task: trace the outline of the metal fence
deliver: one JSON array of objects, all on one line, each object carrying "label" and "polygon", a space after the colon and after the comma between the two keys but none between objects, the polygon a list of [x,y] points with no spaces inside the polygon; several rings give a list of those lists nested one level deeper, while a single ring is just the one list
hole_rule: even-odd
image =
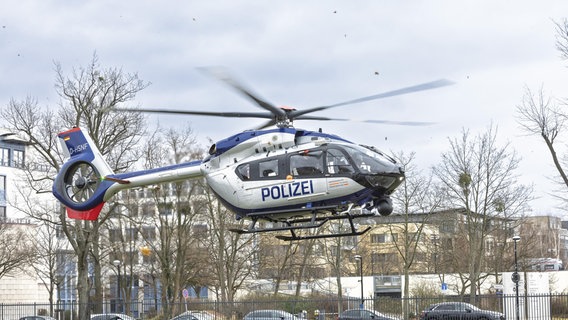
[{"label": "metal fence", "polygon": [[[279,299],[267,297],[249,301],[227,302],[194,300],[190,299],[182,303],[170,305],[170,315],[164,314],[166,309],[155,302],[146,303],[134,301],[128,306],[129,312],[124,312],[126,306],[120,305],[115,302],[98,306],[106,312],[116,312],[129,314],[138,319],[147,320],[167,320],[176,315],[188,310],[197,310],[206,311],[212,314],[216,320],[241,320],[250,311],[262,309],[272,309],[283,310],[309,320],[336,320],[340,311],[360,308],[362,299],[347,298],[343,299],[329,298]],[[541,319],[568,320],[568,294],[547,294],[545,295],[520,296],[517,304],[516,296],[493,295],[477,296],[474,301],[469,301],[469,296],[462,297],[456,296],[397,298],[380,296],[373,299],[364,299],[364,308],[377,311],[397,319],[416,319],[425,308],[432,304],[442,302],[465,302],[473,304],[482,309],[495,311],[504,313],[508,319],[516,319],[516,310],[519,309],[519,319]],[[50,315],[59,320],[77,320],[76,312],[78,308],[77,304],[54,305],[35,303],[33,304],[0,304],[0,320],[17,320],[24,316],[37,315]],[[90,305],[92,311],[96,306]]]}]

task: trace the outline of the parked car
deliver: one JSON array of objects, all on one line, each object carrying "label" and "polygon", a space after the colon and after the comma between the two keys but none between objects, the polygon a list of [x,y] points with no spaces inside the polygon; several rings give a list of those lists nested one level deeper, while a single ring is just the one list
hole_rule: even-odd
[{"label": "parked car", "polygon": [[19,320],[57,320],[54,318],[49,316],[45,316],[36,315],[32,316],[25,316],[20,318]]},{"label": "parked car", "polygon": [[299,318],[292,314],[282,310],[256,310],[248,313],[242,320],[299,320]]},{"label": "parked car", "polygon": [[205,311],[187,311],[171,319],[172,320],[215,320],[215,316]]},{"label": "parked car", "polygon": [[136,319],[132,317],[125,314],[111,313],[106,313],[104,314],[95,314],[91,315],[91,320],[136,320]]},{"label": "parked car", "polygon": [[504,314],[498,312],[480,309],[475,306],[468,303],[458,302],[445,302],[431,305],[422,312],[420,316],[420,320],[437,320],[448,319],[471,320],[505,320]]},{"label": "parked car", "polygon": [[350,309],[344,311],[338,316],[338,320],[395,320],[395,318],[384,315],[379,312],[370,310],[362,309]]}]

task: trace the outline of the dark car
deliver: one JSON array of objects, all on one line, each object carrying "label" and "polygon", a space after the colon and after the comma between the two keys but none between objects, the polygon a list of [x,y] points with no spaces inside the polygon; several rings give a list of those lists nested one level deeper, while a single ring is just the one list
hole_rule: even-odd
[{"label": "dark car", "polygon": [[475,306],[468,303],[458,302],[446,302],[442,303],[432,304],[421,313],[420,320],[437,320],[448,319],[471,320],[504,320],[505,316],[501,313],[493,311],[479,309]]},{"label": "dark car", "polygon": [[134,320],[136,319],[132,317],[124,314],[111,313],[107,313],[105,314],[95,314],[91,315],[91,320]]},{"label": "dark car", "polygon": [[282,310],[256,310],[248,313],[242,320],[299,320],[299,318],[292,314]]},{"label": "dark car", "polygon": [[339,316],[337,320],[395,320],[395,318],[390,317],[375,311],[363,309],[352,309],[343,311]]},{"label": "dark car", "polygon": [[171,319],[172,320],[215,320],[215,316],[207,312],[203,311],[187,311]]}]

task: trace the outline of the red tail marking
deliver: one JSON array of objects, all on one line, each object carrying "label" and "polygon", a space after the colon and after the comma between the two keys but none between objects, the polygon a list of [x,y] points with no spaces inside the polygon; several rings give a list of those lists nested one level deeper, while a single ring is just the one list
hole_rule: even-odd
[{"label": "red tail marking", "polygon": [[72,219],[85,220],[97,220],[98,217],[104,205],[104,202],[101,202],[101,203],[92,209],[84,211],[75,210],[68,207],[66,208],[68,217]]}]

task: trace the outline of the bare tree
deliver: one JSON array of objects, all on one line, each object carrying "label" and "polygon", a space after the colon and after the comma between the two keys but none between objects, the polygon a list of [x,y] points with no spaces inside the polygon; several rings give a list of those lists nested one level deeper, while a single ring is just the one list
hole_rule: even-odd
[{"label": "bare tree", "polygon": [[29,240],[34,244],[35,253],[33,261],[29,264],[42,283],[49,293],[50,315],[54,317],[54,303],[55,291],[61,284],[61,279],[60,275],[63,274],[62,266],[57,264],[57,255],[65,249],[65,240],[58,234],[56,225],[47,220],[42,220],[37,227],[37,232],[33,235],[29,235],[34,238]]},{"label": "bare tree", "polygon": [[497,142],[497,129],[491,126],[486,132],[473,138],[468,131],[464,130],[460,138],[450,139],[450,150],[442,154],[442,160],[434,169],[434,174],[444,186],[447,198],[447,204],[451,208],[461,207],[465,209],[463,227],[464,235],[468,238],[463,241],[464,246],[459,253],[462,258],[467,255],[467,277],[470,287],[470,299],[474,302],[478,289],[477,285],[483,267],[482,263],[486,252],[485,241],[494,230],[494,221],[521,216],[528,208],[528,203],[531,198],[531,188],[520,184],[517,180],[515,172],[518,166],[519,159],[509,145],[499,146]]},{"label": "bare tree", "polygon": [[[532,135],[540,136],[543,140],[550,154],[553,163],[559,175],[559,183],[562,187],[561,190],[568,188],[568,175],[565,168],[568,164],[568,156],[561,156],[566,153],[565,145],[559,145],[554,142],[559,142],[566,133],[566,122],[568,115],[564,109],[566,102],[546,95],[542,86],[536,93],[525,86],[521,104],[517,106],[517,112],[518,122],[522,130]],[[555,22],[556,42],[556,47],[564,60],[568,59],[568,19],[564,19],[560,22]],[[555,194],[564,204],[568,199],[562,191]]]},{"label": "bare tree", "polygon": [[564,18],[561,22],[555,22],[556,30],[556,48],[560,51],[562,59],[568,59],[568,19]]},{"label": "bare tree", "polygon": [[[346,260],[354,263],[354,249],[358,248],[357,237],[355,236],[348,236],[344,237],[328,238],[319,239],[318,241],[322,248],[324,248],[323,257],[331,269],[330,275],[335,277],[337,286],[338,308],[339,313],[342,311],[343,305],[342,301],[343,297],[343,288],[341,278],[347,273]],[[343,220],[338,220],[331,223],[327,223],[321,227],[321,234],[332,233],[340,233],[345,232],[350,228],[349,223]]]},{"label": "bare tree", "polygon": [[244,221],[235,221],[234,214],[225,208],[215,197],[212,191],[208,187],[204,186],[204,200],[205,206],[201,214],[207,219],[208,225],[208,236],[204,241],[210,255],[210,273],[212,277],[212,283],[219,290],[217,294],[219,299],[223,301],[234,302],[236,291],[243,286],[245,280],[256,273],[258,269],[258,249],[255,243],[255,239],[256,235],[245,234],[241,234],[229,231],[231,228],[243,229]]},{"label": "bare tree", "polygon": [[258,255],[259,262],[258,267],[258,274],[259,278],[274,279],[275,282],[273,294],[276,296],[278,294],[280,285],[284,279],[291,279],[292,267],[291,262],[293,257],[298,251],[299,247],[297,241],[291,241],[284,243],[275,240],[273,235],[268,234],[266,235],[258,235],[262,245],[259,246]]},{"label": "bare tree", "polygon": [[[148,84],[139,79],[136,74],[126,74],[121,69],[101,68],[98,62],[98,56],[94,54],[91,63],[85,68],[73,69],[71,76],[67,76],[60,64],[56,63],[56,89],[61,99],[60,107],[56,112],[40,107],[35,99],[29,98],[22,101],[11,100],[8,106],[0,111],[0,115],[8,124],[10,129],[24,133],[38,156],[30,165],[39,167],[48,165],[50,169],[39,174],[30,172],[30,188],[36,187],[38,181],[53,180],[53,171],[59,171],[62,162],[57,133],[75,126],[84,128],[92,137],[99,150],[109,161],[112,168],[117,171],[124,170],[138,158],[136,145],[143,133],[143,117],[136,113],[122,113],[110,112],[115,107],[133,100],[138,92],[144,89]],[[105,221],[112,210],[105,210],[98,221],[71,221],[65,216],[65,211],[61,209],[55,222],[59,223],[77,257],[79,317],[83,319],[88,318],[90,297],[89,256],[92,252],[92,244],[98,242],[98,228]],[[102,298],[102,289],[100,265],[94,264],[95,293],[94,302],[99,302]]]},{"label": "bare tree", "polygon": [[[550,97],[546,96],[542,88],[536,93],[532,92],[529,88],[525,88],[525,92],[522,100],[522,104],[517,107],[518,122],[524,132],[540,136],[543,140],[551,156],[551,159],[559,175],[561,183],[565,188],[568,188],[568,176],[565,170],[568,163],[568,158],[559,155],[558,144],[555,144],[566,131],[566,125],[567,115],[563,112],[560,102]],[[564,201],[568,201],[568,199],[560,193],[558,197]],[[565,151],[562,144],[562,151]]]},{"label": "bare tree", "polygon": [[26,225],[21,223],[5,221],[6,220],[0,222],[0,241],[2,245],[0,249],[0,278],[22,270],[26,267],[28,262],[35,256],[35,250],[26,233]]},{"label": "bare tree", "polygon": [[[182,180],[175,182],[162,184],[146,189],[146,198],[140,198],[135,202],[131,204],[142,208],[143,212],[133,219],[136,225],[152,225],[157,234],[156,239],[145,239],[146,243],[151,249],[156,264],[151,265],[156,269],[146,271],[153,271],[159,276],[162,292],[162,307],[165,315],[169,316],[180,310],[174,310],[175,301],[181,298],[182,289],[190,285],[202,284],[201,270],[206,269],[206,255],[203,250],[199,248],[199,238],[204,236],[204,232],[200,232],[200,222],[197,217],[202,208],[201,197],[201,184],[197,181]],[[144,160],[146,168],[182,163],[193,159],[201,159],[203,151],[195,144],[195,137],[189,127],[182,130],[156,130],[146,143]],[[128,252],[128,248],[123,248],[121,252]]]},{"label": "bare tree", "polygon": [[[404,276],[404,281],[403,296],[408,297],[410,293],[409,290],[409,274],[417,256],[424,253],[425,248],[420,246],[423,242],[423,232],[431,213],[439,209],[441,204],[443,195],[433,183],[432,174],[424,176],[418,171],[413,162],[415,154],[406,155],[400,152],[396,157],[398,161],[404,165],[406,174],[406,178],[402,185],[393,196],[393,203],[402,217],[401,223],[396,223],[388,224],[389,231],[391,235],[398,234],[397,241],[393,242],[396,249],[402,262],[402,272]],[[403,302],[403,310],[406,318],[410,313],[409,302],[407,298]],[[415,219],[420,215],[421,219]]]},{"label": "bare tree", "polygon": [[[313,238],[300,241],[300,254],[295,256],[298,257],[299,255],[299,260],[297,265],[296,284],[296,288],[295,295],[296,299],[300,299],[300,293],[302,282],[305,280],[309,280],[320,276],[320,271],[321,269],[316,262],[319,255],[314,250],[317,246],[319,249],[319,246],[316,238]],[[318,235],[320,231],[319,227],[314,230],[311,230],[311,234]]]}]

